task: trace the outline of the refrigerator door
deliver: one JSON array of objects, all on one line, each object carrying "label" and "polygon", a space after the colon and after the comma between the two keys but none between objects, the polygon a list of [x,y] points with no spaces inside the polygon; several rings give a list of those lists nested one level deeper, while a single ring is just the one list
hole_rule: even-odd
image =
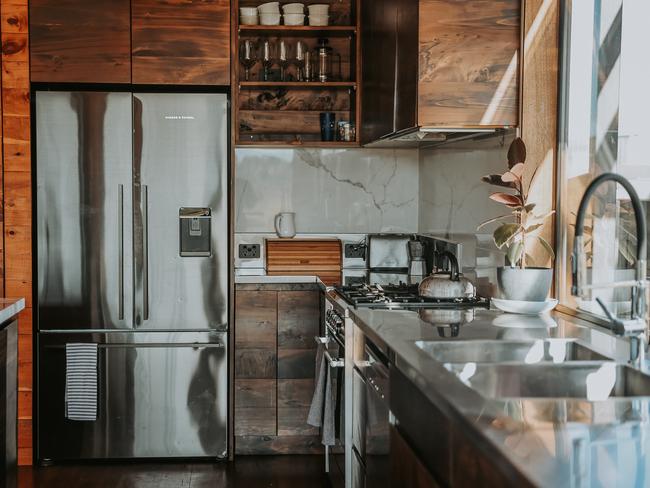
[{"label": "refrigerator door", "polygon": [[[227,454],[227,335],[223,333],[114,333],[99,334],[40,333],[39,340],[38,460],[55,460],[194,457],[226,458]],[[94,342],[98,344],[98,370],[97,419],[93,421],[73,421],[65,418],[66,343]]]},{"label": "refrigerator door", "polygon": [[37,224],[38,330],[128,329],[133,327],[132,252],[132,119],[132,96],[126,93],[84,92],[36,92],[36,174]]},{"label": "refrigerator door", "polygon": [[134,94],[134,187],[135,327],[142,330],[227,330],[228,314],[228,179],[227,96],[219,94]]}]

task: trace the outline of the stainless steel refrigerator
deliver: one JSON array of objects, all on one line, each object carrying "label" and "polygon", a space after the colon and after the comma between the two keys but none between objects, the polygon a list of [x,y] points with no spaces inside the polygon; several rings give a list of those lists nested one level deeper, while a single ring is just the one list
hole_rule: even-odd
[{"label": "stainless steel refrigerator", "polygon": [[[39,91],[35,95],[36,133],[36,201],[38,359],[37,364],[37,456],[39,460],[197,457],[227,457],[228,374],[227,369],[228,299],[228,99],[224,94],[185,94]],[[76,422],[65,417],[66,343],[93,342],[98,345],[97,420]]]}]

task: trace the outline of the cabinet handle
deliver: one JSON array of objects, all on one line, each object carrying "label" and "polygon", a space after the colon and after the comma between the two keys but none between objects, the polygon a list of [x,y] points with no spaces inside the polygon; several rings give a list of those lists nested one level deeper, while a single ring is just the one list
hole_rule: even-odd
[{"label": "cabinet handle", "polygon": [[149,288],[148,265],[148,189],[148,185],[142,185],[143,199],[143,256],[143,320],[149,320],[149,293],[148,286]]},{"label": "cabinet handle", "polygon": [[118,267],[119,265],[118,274],[118,314],[119,320],[124,320],[124,251],[123,210],[124,212],[123,203],[123,185],[119,183],[118,188]]}]

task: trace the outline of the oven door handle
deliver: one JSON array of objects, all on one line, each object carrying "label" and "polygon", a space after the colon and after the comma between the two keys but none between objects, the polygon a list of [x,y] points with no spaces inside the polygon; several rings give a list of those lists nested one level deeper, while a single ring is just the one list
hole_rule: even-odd
[{"label": "oven door handle", "polygon": [[324,355],[329,365],[329,367],[334,368],[340,368],[344,367],[345,363],[346,362],[342,359],[338,358],[336,359],[332,358],[328,351],[324,351]]}]

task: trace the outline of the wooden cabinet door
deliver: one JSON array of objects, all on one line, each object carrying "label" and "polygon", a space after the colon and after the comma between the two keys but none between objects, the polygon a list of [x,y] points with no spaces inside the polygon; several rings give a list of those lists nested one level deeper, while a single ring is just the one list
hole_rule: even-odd
[{"label": "wooden cabinet door", "polygon": [[132,58],[133,84],[180,84],[203,85],[230,85],[230,4],[229,0],[132,0]]},{"label": "wooden cabinet door", "polygon": [[403,488],[437,488],[440,486],[422,463],[414,451],[396,428],[391,426],[390,431],[390,472],[391,486],[399,486]]},{"label": "wooden cabinet door", "polygon": [[276,407],[277,385],[276,381],[277,359],[277,291],[236,291],[235,296],[235,414],[235,436],[257,435],[264,436],[274,436],[277,432]]},{"label": "wooden cabinet door", "polygon": [[398,0],[363,0],[361,7],[361,20],[363,33],[361,38],[363,54],[362,58],[363,86],[360,135],[360,139],[363,144],[371,142],[395,131],[394,110],[396,74],[395,72]]},{"label": "wooden cabinet door", "polygon": [[518,122],[518,65],[520,41],[520,0],[420,0],[419,19],[419,72],[418,95],[418,124],[422,126],[467,127],[492,127],[515,126]]},{"label": "wooden cabinet door", "polygon": [[39,82],[131,83],[130,37],[130,0],[30,0],[31,81]]}]

